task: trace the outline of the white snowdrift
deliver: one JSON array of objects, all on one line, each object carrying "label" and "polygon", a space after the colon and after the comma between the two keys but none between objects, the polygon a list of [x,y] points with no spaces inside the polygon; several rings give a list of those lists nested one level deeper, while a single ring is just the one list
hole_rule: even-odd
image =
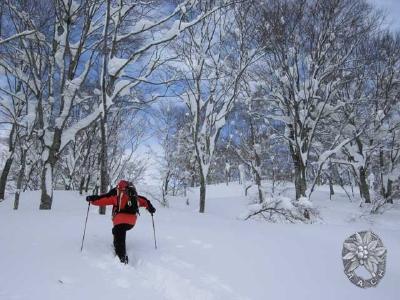
[{"label": "white snowdrift", "polygon": [[[400,258],[399,211],[395,210],[373,220],[358,217],[357,203],[351,203],[342,195],[337,193],[331,202],[326,191],[316,191],[312,204],[318,207],[326,224],[300,225],[272,224],[255,220],[243,221],[236,218],[248,206],[248,200],[241,195],[241,186],[231,184],[227,187],[223,185],[209,187],[206,208],[207,213],[203,215],[197,213],[196,191],[190,195],[190,206],[185,205],[185,199],[171,199],[171,209],[158,208],[155,218],[159,249],[155,250],[150,215],[143,210],[136,227],[128,233],[127,243],[130,266],[123,266],[113,257],[110,216],[99,216],[95,207],[90,210],[84,252],[79,252],[87,205],[83,197],[74,192],[56,192],[53,211],[38,211],[39,192],[32,192],[23,194],[19,211],[12,211],[12,200],[5,200],[0,205],[0,299],[38,299],[42,300],[113,299],[228,299],[305,299],[309,300],[348,299],[367,299],[392,300],[398,297],[400,290]],[[377,288],[365,290],[353,286],[344,275],[341,254],[342,242],[356,231],[371,229],[380,236],[388,250],[387,273]]]}]

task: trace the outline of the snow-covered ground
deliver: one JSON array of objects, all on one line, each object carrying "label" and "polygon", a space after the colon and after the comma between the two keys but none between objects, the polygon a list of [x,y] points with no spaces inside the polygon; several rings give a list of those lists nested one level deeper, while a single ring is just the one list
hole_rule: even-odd
[{"label": "snow-covered ground", "polygon": [[[196,190],[190,196],[190,205],[186,206],[184,198],[171,199],[170,208],[158,208],[155,216],[158,250],[154,249],[153,231],[150,215],[144,210],[139,218],[136,227],[127,234],[127,245],[130,264],[124,267],[113,257],[110,215],[99,216],[95,207],[90,208],[84,251],[80,252],[81,241],[87,206],[84,197],[74,192],[57,191],[52,211],[38,211],[39,192],[23,193],[19,211],[13,211],[11,199],[0,202],[0,299],[38,299],[42,300],[65,299],[228,299],[305,299],[309,300],[348,299],[398,299],[400,291],[400,210],[396,207],[384,215],[372,218],[358,209],[358,202],[351,203],[339,189],[331,202],[328,196],[328,191],[324,186],[314,194],[313,202],[320,210],[323,224],[272,224],[257,220],[244,221],[237,217],[244,212],[249,200],[242,195],[241,187],[236,184],[209,186],[205,215],[197,213]],[[388,250],[386,275],[377,287],[364,290],[353,285],[344,275],[341,254],[343,241],[355,231],[371,229],[380,236]]]}]

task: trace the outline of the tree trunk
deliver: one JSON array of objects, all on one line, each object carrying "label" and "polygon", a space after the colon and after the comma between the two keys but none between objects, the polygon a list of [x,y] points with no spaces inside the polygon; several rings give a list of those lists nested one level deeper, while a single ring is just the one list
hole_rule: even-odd
[{"label": "tree trunk", "polygon": [[[106,8],[105,21],[103,35],[103,50],[102,67],[101,78],[102,104],[103,112],[100,121],[101,137],[100,170],[100,193],[106,193],[109,185],[108,164],[107,139],[107,128],[106,130],[107,122],[107,92],[110,86],[107,87],[107,79],[108,69],[107,71],[108,60],[109,52],[108,54],[107,41],[110,17],[111,1],[107,0],[106,3]],[[99,213],[104,215],[106,211],[106,206],[99,206]]]},{"label": "tree trunk", "polygon": [[369,186],[367,181],[366,170],[362,167],[360,167],[359,170],[360,177],[359,180],[359,184],[360,194],[361,198],[365,200],[365,203],[371,203],[370,195],[369,190]]},{"label": "tree trunk", "polygon": [[200,170],[200,207],[199,211],[200,213],[204,213],[205,211],[205,207],[206,189],[206,182],[205,177],[203,173],[203,170]]},{"label": "tree trunk", "polygon": [[253,170],[255,177],[255,182],[257,186],[258,192],[259,203],[263,203],[264,201],[264,197],[261,185],[261,177],[259,173],[256,169],[253,169]]},{"label": "tree trunk", "polygon": [[387,203],[393,204],[393,199],[391,198],[392,190],[392,184],[393,184],[392,180],[388,179],[387,180],[387,184],[385,184],[385,180],[384,176],[383,171],[385,167],[384,163],[385,159],[384,158],[384,154],[382,149],[381,147],[379,157],[381,172],[380,171],[381,187],[381,195],[383,196]]},{"label": "tree trunk", "polygon": [[79,194],[82,195],[83,193],[83,191],[85,183],[85,176],[82,176],[80,181],[79,190]]},{"label": "tree trunk", "polygon": [[42,210],[50,210],[52,205],[53,195],[53,189],[52,185],[53,181],[53,167],[50,162],[46,162],[43,167],[41,174],[41,200],[40,207],[38,207]]},{"label": "tree trunk", "polygon": [[393,204],[392,191],[392,183],[393,183],[390,179],[388,182],[388,186],[386,196],[387,196],[386,198],[386,202],[392,204]]},{"label": "tree trunk", "polygon": [[331,199],[334,194],[334,190],[332,180],[330,177],[328,178],[330,190],[330,201]]},{"label": "tree trunk", "polygon": [[15,150],[15,146],[16,126],[15,122],[12,126],[9,136],[8,141],[8,145],[9,155],[7,159],[1,174],[0,179],[0,200],[3,200],[5,196],[5,192],[7,181],[8,176],[13,162]]},{"label": "tree trunk", "polygon": [[295,171],[295,182],[296,200],[300,199],[302,197],[306,197],[307,182],[306,181],[306,170],[304,165],[301,159],[298,155],[294,155],[293,159]]},{"label": "tree trunk", "polygon": [[381,192],[383,197],[385,198],[386,202],[386,203],[393,204],[392,192],[393,188],[393,181],[389,179],[388,180],[386,189],[383,182],[382,183],[382,188]]},{"label": "tree trunk", "polygon": [[26,150],[22,150],[21,153],[21,165],[17,180],[16,190],[14,202],[14,210],[17,210],[19,206],[19,202],[22,185],[23,179],[25,175],[26,163],[26,155],[27,151]]},{"label": "tree trunk", "polygon": [[261,185],[259,184],[257,184],[258,188],[258,192],[259,202],[260,204],[264,202],[264,198],[262,188],[261,190]]},{"label": "tree trunk", "polygon": [[162,204],[164,207],[168,207],[167,197],[169,188],[170,172],[171,171],[167,171],[167,173],[163,182],[162,189]]},{"label": "tree trunk", "polygon": [[62,130],[56,127],[54,132],[52,145],[49,147],[46,146],[46,143],[42,143],[45,145],[44,152],[48,151],[48,156],[44,163],[41,175],[41,198],[40,209],[49,210],[51,209],[53,198],[53,178],[54,170],[56,163],[58,159],[57,155],[60,149],[61,143]]},{"label": "tree trunk", "polygon": [[85,193],[87,194],[89,189],[90,179],[91,177],[89,173],[86,180]]},{"label": "tree trunk", "polygon": [[[102,194],[107,192],[108,187],[109,183],[108,172],[107,168],[108,166],[107,160],[108,162],[107,151],[107,146],[106,127],[106,123],[105,125],[106,120],[102,117],[100,123],[101,121],[101,143],[100,164],[100,193]],[[106,207],[104,206],[100,206],[99,209],[99,213],[104,215],[106,212]]]},{"label": "tree trunk", "polygon": [[225,176],[226,184],[228,187],[230,180],[230,168],[228,169],[227,167],[225,171]]},{"label": "tree trunk", "polygon": [[70,175],[68,175],[66,186],[66,188],[64,189],[68,190],[68,191],[73,189],[72,180],[72,176]]},{"label": "tree trunk", "polygon": [[191,176],[190,187],[193,187],[191,188],[195,187],[195,183],[196,179],[195,181],[195,176],[193,173]]},{"label": "tree trunk", "polygon": [[13,153],[11,153],[7,159],[1,174],[0,181],[0,200],[3,200],[5,196],[5,192],[7,181],[8,176],[10,171],[13,160]]}]

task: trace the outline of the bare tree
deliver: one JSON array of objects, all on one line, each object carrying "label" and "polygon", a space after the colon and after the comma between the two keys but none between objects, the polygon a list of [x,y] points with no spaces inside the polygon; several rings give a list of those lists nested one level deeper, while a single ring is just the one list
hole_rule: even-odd
[{"label": "bare tree", "polygon": [[252,97],[249,92],[246,96],[242,97],[243,102],[237,107],[240,112],[240,122],[234,124],[235,130],[238,134],[231,138],[229,144],[231,148],[240,160],[240,163],[245,165],[251,172],[253,183],[256,185],[258,193],[258,202],[261,203],[265,201],[265,192],[262,186],[262,175],[267,171],[263,169],[263,162],[265,159],[268,145],[268,141],[271,135],[271,131],[264,120],[264,114],[266,110],[263,106],[264,103]]},{"label": "bare tree", "polygon": [[[153,2],[99,1],[66,1],[42,2],[38,0],[37,3],[22,3],[17,6],[9,0],[6,5],[16,33],[29,31],[29,35],[21,34],[1,45],[17,41],[18,61],[5,57],[0,59],[0,64],[4,69],[26,85],[31,91],[36,101],[38,122],[37,131],[42,147],[43,166],[41,172],[41,209],[51,209],[53,196],[53,176],[59,155],[66,145],[74,139],[76,134],[90,125],[100,117],[101,141],[101,177],[101,191],[105,191],[109,183],[107,152],[107,114],[116,99],[127,94],[141,83],[146,82],[157,68],[164,63],[167,58],[161,57],[166,44],[185,30],[214,12],[217,8],[212,7],[208,10],[191,16],[187,22],[183,22],[181,15],[190,11],[198,1],[184,1],[174,10],[163,18],[153,18],[151,12],[156,6]],[[91,77],[95,76],[99,59],[100,89],[84,90]],[[45,5],[49,12],[48,16],[40,15],[46,22],[34,22],[34,13]],[[78,119],[71,119],[72,110],[87,106]],[[132,97],[132,104],[137,102],[136,97]],[[129,46],[132,41],[136,41],[135,46]]]},{"label": "bare tree", "polygon": [[310,156],[318,154],[318,170],[329,157],[338,152],[349,140],[345,141],[339,136],[333,140],[331,146],[325,151],[315,151],[317,144],[315,140],[319,133],[321,123],[342,110],[343,104],[336,96],[341,87],[343,70],[355,48],[365,37],[373,25],[370,6],[364,0],[350,1],[346,0],[332,1],[297,1],[273,0],[264,12],[264,21],[262,25],[268,51],[265,59],[265,63],[259,73],[265,82],[268,98],[276,108],[276,112],[268,117],[285,125],[284,137],[287,141],[292,158],[295,174],[296,199],[308,196],[312,190],[307,194],[307,170],[310,164]]},{"label": "bare tree", "polygon": [[[191,132],[200,174],[200,205],[199,212],[203,214],[205,210],[206,188],[207,178],[213,158],[216,144],[221,130],[225,124],[228,115],[232,109],[240,90],[241,79],[246,69],[255,58],[258,53],[250,49],[245,36],[250,32],[250,25],[241,22],[246,15],[235,15],[235,10],[221,9],[208,19],[204,20],[197,26],[189,29],[184,35],[180,45],[176,51],[183,60],[179,62],[184,65],[179,68],[186,89],[180,96],[188,108],[191,121]],[[205,2],[205,9],[209,4]]]},{"label": "bare tree", "polygon": [[[162,17],[155,17],[153,13],[159,6],[156,2],[116,1],[107,0],[105,4],[105,11],[103,24],[102,59],[100,80],[101,84],[101,91],[102,111],[100,120],[101,142],[100,191],[105,192],[108,187],[110,180],[107,170],[108,161],[107,152],[107,114],[111,103],[121,94],[125,94],[142,83],[150,83],[153,73],[170,58],[164,54],[166,45],[184,31],[213,13],[218,7],[209,7],[209,9],[198,14],[191,14],[198,1],[184,0],[171,12]],[[100,212],[105,213],[104,208],[100,208]],[[137,100],[133,97],[133,103]],[[185,15],[186,22],[183,21]]]}]

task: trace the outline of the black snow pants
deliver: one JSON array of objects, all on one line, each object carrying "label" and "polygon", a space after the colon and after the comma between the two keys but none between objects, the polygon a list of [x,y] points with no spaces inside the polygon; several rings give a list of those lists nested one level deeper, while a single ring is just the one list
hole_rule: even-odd
[{"label": "black snow pants", "polygon": [[127,231],[133,228],[133,225],[127,224],[118,224],[113,227],[112,231],[114,239],[113,238],[113,243],[115,251],[115,253],[123,263],[127,263],[126,246],[126,231]]}]

